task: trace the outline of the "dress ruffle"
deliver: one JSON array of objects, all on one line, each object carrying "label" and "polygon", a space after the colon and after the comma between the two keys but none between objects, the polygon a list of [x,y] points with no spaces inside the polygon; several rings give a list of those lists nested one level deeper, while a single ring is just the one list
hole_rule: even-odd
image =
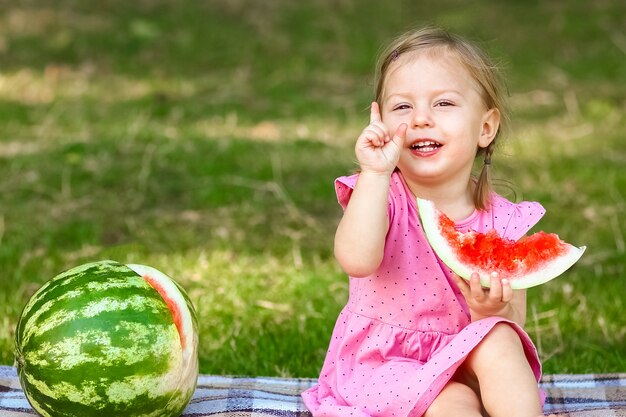
[{"label": "dress ruffle", "polygon": [[332,343],[318,384],[302,394],[303,400],[314,416],[341,417],[355,416],[382,417],[421,416],[471,352],[498,323],[508,323],[518,333],[535,377],[539,381],[541,371],[535,348],[525,332],[516,324],[500,317],[493,317],[473,322],[456,334],[448,334],[440,332],[412,330],[391,325],[344,309],[340,315],[332,337],[337,343]]}]

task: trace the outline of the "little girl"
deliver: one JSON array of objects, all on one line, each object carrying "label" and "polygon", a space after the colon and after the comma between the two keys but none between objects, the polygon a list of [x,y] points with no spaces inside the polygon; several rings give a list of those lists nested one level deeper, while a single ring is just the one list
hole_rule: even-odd
[{"label": "little girl", "polygon": [[[542,371],[535,347],[523,329],[526,311],[526,291],[512,291],[509,283],[492,273],[490,290],[481,287],[477,273],[467,282],[459,278],[436,257],[423,234],[416,206],[416,197],[432,200],[463,231],[496,229],[503,237],[518,240],[545,214],[541,204],[531,202],[513,203],[492,192],[488,176],[493,149],[506,124],[502,87],[493,64],[477,46],[441,30],[428,28],[403,35],[386,50],[379,61],[376,99],[371,106],[370,122],[357,139],[355,150],[361,173],[336,180],[336,192],[344,213],[335,236],[335,256],[350,278],[350,297],[336,324],[318,384],[301,395],[314,416],[453,416],[541,416],[543,399],[537,385]],[[484,156],[484,164],[478,180],[471,177],[475,157]]]}]

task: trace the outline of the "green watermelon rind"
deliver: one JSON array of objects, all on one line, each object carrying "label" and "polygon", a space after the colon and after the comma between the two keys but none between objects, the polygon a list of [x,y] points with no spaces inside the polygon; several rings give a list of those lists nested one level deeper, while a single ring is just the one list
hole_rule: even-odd
[{"label": "green watermelon rind", "polygon": [[[417,198],[417,205],[422,227],[429,243],[439,258],[455,273],[464,279],[469,280],[474,271],[480,275],[480,282],[483,287],[490,288],[490,274],[495,271],[481,270],[459,260],[450,246],[439,230],[439,219],[440,213],[431,200]],[[567,247],[565,253],[547,262],[540,267],[529,273],[522,276],[501,276],[501,278],[508,278],[512,289],[525,289],[543,284],[561,275],[578,261],[587,247],[576,247],[566,243]]]},{"label": "green watermelon rind", "polygon": [[[197,380],[197,326],[191,301],[183,294],[193,320],[193,353],[187,364],[186,379],[181,380],[183,357],[179,334],[169,309],[160,294],[128,266],[112,261],[99,261],[71,269],[48,281],[31,298],[24,308],[16,328],[16,365],[24,393],[33,408],[43,416],[79,416],[124,415],[162,417],[180,416],[193,394]],[[93,317],[98,317],[104,324],[97,324]],[[134,315],[134,309],[141,309],[141,314]]]}]

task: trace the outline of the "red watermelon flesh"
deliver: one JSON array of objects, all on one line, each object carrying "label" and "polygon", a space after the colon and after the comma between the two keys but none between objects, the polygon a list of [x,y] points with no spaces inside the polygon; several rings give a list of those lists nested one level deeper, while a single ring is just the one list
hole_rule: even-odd
[{"label": "red watermelon flesh", "polygon": [[153,277],[148,274],[143,275],[143,277],[148,283],[152,287],[162,296],[172,315],[174,323],[178,331],[181,342],[181,345],[184,351],[186,345],[186,336],[183,330],[183,326],[180,308],[177,304],[175,300],[169,295],[167,290]]}]

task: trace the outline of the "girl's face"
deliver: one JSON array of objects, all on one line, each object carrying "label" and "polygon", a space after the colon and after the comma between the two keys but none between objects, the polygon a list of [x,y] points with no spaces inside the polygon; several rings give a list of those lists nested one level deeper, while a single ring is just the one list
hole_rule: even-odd
[{"label": "girl's face", "polygon": [[474,159],[478,148],[487,146],[494,138],[498,128],[500,116],[497,109],[487,109],[476,82],[458,60],[446,53],[432,54],[422,52],[403,55],[390,67],[385,80],[381,110],[382,119],[392,135],[403,122],[408,125],[405,144],[400,156],[398,167],[409,184],[430,185],[443,185],[450,182],[469,181]]}]

